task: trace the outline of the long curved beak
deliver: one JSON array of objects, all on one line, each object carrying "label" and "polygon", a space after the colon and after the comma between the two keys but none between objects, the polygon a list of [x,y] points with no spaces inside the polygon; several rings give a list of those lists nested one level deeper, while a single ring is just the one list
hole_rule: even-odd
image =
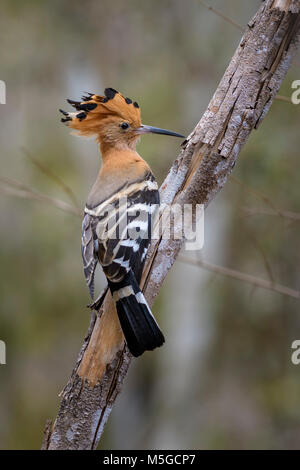
[{"label": "long curved beak", "polygon": [[142,125],[135,131],[139,134],[143,134],[150,133],[168,135],[182,138],[186,138],[183,135],[175,132],[164,129],[159,128],[151,126],[146,125]]}]

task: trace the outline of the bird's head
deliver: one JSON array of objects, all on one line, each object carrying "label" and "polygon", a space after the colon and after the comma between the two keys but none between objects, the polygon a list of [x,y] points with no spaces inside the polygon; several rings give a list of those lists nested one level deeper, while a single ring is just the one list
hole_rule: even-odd
[{"label": "bird's head", "polygon": [[142,134],[149,133],[154,133],[175,136],[184,138],[183,135],[163,129],[145,125],[141,123],[141,115],[139,105],[131,100],[130,98],[126,98],[121,94],[112,88],[106,88],[103,96],[88,93],[87,95],[82,97],[82,101],[67,100],[76,110],[76,112],[68,112],[61,110],[59,111],[65,116],[61,120],[69,127],[75,130],[78,135],[89,136],[95,135],[102,146],[116,146],[126,148],[135,148],[138,139]]}]

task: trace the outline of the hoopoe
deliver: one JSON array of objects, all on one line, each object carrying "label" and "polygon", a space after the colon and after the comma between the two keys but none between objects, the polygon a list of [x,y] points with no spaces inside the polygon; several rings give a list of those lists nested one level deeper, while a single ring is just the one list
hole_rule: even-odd
[{"label": "hoopoe", "polygon": [[[136,151],[136,144],[141,134],[152,133],[169,135],[184,138],[181,134],[142,124],[139,105],[112,88],[106,88],[103,96],[88,93],[81,101],[66,100],[75,108],[76,112],[67,112],[60,110],[65,117],[60,120],[83,136],[95,135],[99,143],[102,157],[102,167],[87,199],[82,226],[82,254],[85,276],[92,300],[94,292],[94,278],[96,266],[99,262],[106,276],[113,299],[115,303],[120,323],[130,352],[137,357],[147,350],[152,350],[164,344],[164,337],[139,287],[140,280],[151,235],[151,216],[159,204],[158,186],[149,166]],[[101,296],[91,306],[99,310],[103,296]]]}]

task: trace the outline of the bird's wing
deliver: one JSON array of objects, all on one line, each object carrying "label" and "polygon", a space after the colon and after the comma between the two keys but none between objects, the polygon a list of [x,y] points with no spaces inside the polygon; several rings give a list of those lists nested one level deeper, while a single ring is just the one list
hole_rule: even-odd
[{"label": "bird's wing", "polygon": [[94,220],[89,214],[85,214],[82,224],[81,249],[84,269],[84,273],[91,297],[92,299],[94,296],[94,280],[95,272],[98,261],[97,249],[98,241],[94,238],[93,233],[94,233],[93,226]]},{"label": "bird's wing", "polygon": [[[105,274],[109,281],[114,282],[119,282],[131,269],[139,282],[147,251],[151,238],[151,220],[159,204],[159,193],[152,173],[148,180],[143,180],[142,182],[129,185],[126,191],[126,198],[119,198],[117,193],[115,198],[109,198],[109,207],[101,202],[101,213],[97,212],[97,208],[93,209],[95,214],[93,227],[94,238],[98,239],[98,259],[103,268]],[[93,213],[89,210],[90,215]]]}]

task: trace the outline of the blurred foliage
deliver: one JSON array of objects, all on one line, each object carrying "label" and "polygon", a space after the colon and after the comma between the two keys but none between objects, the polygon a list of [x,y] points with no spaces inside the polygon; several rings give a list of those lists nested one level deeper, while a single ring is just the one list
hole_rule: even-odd
[{"label": "blurred foliage", "polygon": [[[188,133],[200,118],[240,39],[240,32],[207,10],[196,0],[108,1],[2,0],[0,23],[1,53],[1,77],[7,84],[7,105],[0,105],[1,174],[17,179],[51,196],[67,200],[62,188],[37,170],[24,155],[24,148],[73,188],[81,208],[100,165],[96,142],[72,137],[59,121],[58,111],[67,97],[77,99],[84,91],[101,92],[105,86],[113,86],[139,102],[145,123]],[[167,338],[165,347],[134,361],[101,442],[101,448],[298,448],[300,435],[300,370],[290,362],[292,341],[300,336],[299,301],[243,284],[178,262],[169,275],[154,308]],[[88,294],[83,277],[80,253],[80,219],[44,204],[1,195],[1,301],[0,338],[7,343],[7,365],[0,367],[0,447],[4,449],[39,448],[46,418],[55,416],[59,402],[58,395],[70,374],[89,321]],[[299,181],[299,106],[277,101],[273,106],[260,128],[252,133],[233,174],[242,184],[231,179],[207,210],[204,259],[278,282],[299,289],[299,223],[276,215],[248,214],[245,209],[275,208],[300,212]],[[177,139],[146,136],[138,149],[150,163],[160,183],[179,150]],[[259,6],[259,1],[218,0],[209,2],[241,24],[246,24]],[[299,67],[293,66],[279,93],[290,97],[292,80],[299,79]],[[99,290],[104,284],[103,276],[99,276]]]}]

